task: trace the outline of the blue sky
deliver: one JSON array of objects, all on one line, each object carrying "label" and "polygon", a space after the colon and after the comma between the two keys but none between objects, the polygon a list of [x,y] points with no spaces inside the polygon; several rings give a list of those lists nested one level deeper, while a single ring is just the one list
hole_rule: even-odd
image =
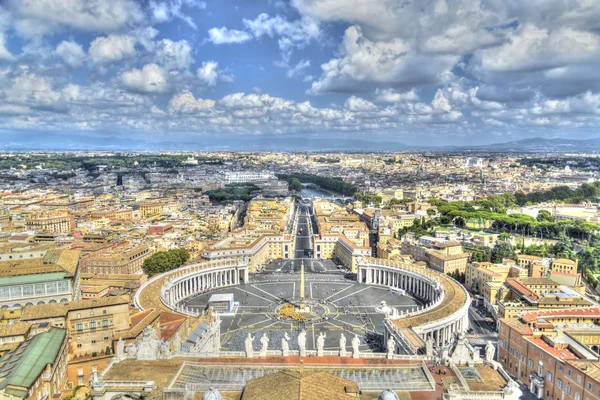
[{"label": "blue sky", "polygon": [[95,136],[111,135],[146,140],[200,140],[204,137],[221,137],[224,143],[271,135],[397,141],[411,144],[490,143],[535,136],[580,138],[597,137],[600,117],[600,2],[593,0],[346,0],[236,1],[158,0],[5,0],[0,2],[0,133],[28,132],[67,133]]}]

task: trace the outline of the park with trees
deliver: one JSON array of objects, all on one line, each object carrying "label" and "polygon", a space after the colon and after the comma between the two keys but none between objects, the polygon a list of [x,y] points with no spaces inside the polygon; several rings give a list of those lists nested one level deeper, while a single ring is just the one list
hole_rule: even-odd
[{"label": "park with trees", "polygon": [[190,254],[188,250],[184,248],[178,248],[176,249],[171,249],[164,251],[159,251],[153,254],[144,261],[142,268],[144,272],[149,277],[175,269],[185,264],[190,258]]}]

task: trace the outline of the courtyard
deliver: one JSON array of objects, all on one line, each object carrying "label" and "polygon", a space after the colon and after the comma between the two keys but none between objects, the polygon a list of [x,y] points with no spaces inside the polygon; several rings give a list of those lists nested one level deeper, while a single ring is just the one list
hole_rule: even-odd
[{"label": "courtyard", "polygon": [[[316,339],[320,332],[326,333],[324,350],[338,350],[340,337],[343,332],[346,337],[348,349],[355,334],[361,338],[360,352],[383,352],[383,325],[384,315],[375,310],[383,301],[389,306],[404,312],[421,305],[420,301],[410,296],[391,293],[387,288],[367,285],[356,282],[354,276],[338,269],[330,260],[324,261],[309,259],[297,260],[273,261],[262,272],[250,275],[249,283],[233,287],[224,288],[198,295],[185,301],[189,308],[206,310],[211,295],[229,293],[233,294],[235,302],[239,303],[234,315],[225,315],[221,317],[221,345],[223,350],[244,351],[244,342],[249,332],[254,338],[254,350],[258,351],[260,347],[260,339],[265,333],[269,338],[269,350],[281,350],[281,339],[286,332],[290,338],[289,343],[291,350],[297,350],[297,335],[304,328],[307,333],[307,349],[316,349]],[[313,305],[308,320],[301,322],[281,319],[277,310],[280,306],[289,302],[297,302],[300,298],[300,279],[299,268],[303,261],[305,265],[305,301]]]}]

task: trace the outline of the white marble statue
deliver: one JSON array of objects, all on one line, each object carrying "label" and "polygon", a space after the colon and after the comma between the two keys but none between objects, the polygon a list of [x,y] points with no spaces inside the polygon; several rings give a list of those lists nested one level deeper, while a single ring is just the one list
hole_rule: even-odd
[{"label": "white marble statue", "polygon": [[345,357],[347,356],[346,343],[346,338],[344,334],[345,333],[341,333],[339,344],[340,348],[340,355],[341,357]]},{"label": "white marble statue", "polygon": [[298,338],[298,342],[299,352],[301,357],[305,357],[306,355],[306,332],[307,331],[303,330],[299,333]]},{"label": "white marble statue", "polygon": [[245,345],[246,357],[249,358],[253,358],[253,353],[254,355],[253,349],[253,345],[254,337],[252,337],[250,332],[249,332],[245,340]]},{"label": "white marble statue", "polygon": [[360,354],[359,348],[360,344],[360,339],[356,333],[355,336],[352,340],[352,344],[353,352],[352,357],[355,358],[359,358]]},{"label": "white marble statue", "polygon": [[269,339],[265,332],[263,335],[260,340],[261,343],[260,354],[261,357],[266,357],[267,349],[268,351]]},{"label": "white marble statue", "polygon": [[171,357],[171,353],[170,346],[168,342],[163,342],[160,348],[160,351],[162,359],[170,359]]},{"label": "white marble statue", "polygon": [[126,351],[128,360],[129,359],[136,359],[137,357],[137,346],[134,344],[129,344],[127,347],[127,351]]},{"label": "white marble statue", "polygon": [[117,352],[116,357],[117,355],[117,360],[123,360],[125,357],[125,343],[121,337],[117,343]]},{"label": "white marble statue", "polygon": [[495,352],[495,348],[491,342],[492,341],[488,341],[485,348],[485,360],[489,362],[493,361],[494,359]]},{"label": "white marble statue", "polygon": [[426,355],[429,357],[433,356],[433,340],[430,335],[427,340],[426,343]]},{"label": "white marble statue", "polygon": [[142,337],[136,340],[137,352],[137,360],[156,360],[159,353],[160,341],[157,336],[154,328],[149,325],[142,332]]},{"label": "white marble statue", "polygon": [[178,332],[175,336],[174,340],[173,341],[173,351],[176,353],[181,352],[181,340]]},{"label": "white marble statue", "polygon": [[320,332],[318,337],[317,340],[317,356],[323,357],[321,356],[323,356],[325,340],[326,336],[327,335],[322,332]]},{"label": "white marble statue", "polygon": [[387,357],[388,359],[392,358],[394,353],[395,353],[395,342],[394,338],[390,335],[387,341]]},{"label": "white marble statue", "polygon": [[282,352],[282,354],[285,358],[285,356],[289,356],[289,342],[290,338],[287,333],[286,331],[284,334],[284,335],[281,340]]}]

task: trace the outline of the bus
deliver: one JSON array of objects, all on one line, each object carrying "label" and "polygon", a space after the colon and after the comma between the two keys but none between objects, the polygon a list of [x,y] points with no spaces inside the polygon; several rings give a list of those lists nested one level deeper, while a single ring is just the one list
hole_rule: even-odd
[{"label": "bus", "polygon": [[405,290],[393,287],[389,287],[390,293],[400,295],[406,295],[406,291]]}]

